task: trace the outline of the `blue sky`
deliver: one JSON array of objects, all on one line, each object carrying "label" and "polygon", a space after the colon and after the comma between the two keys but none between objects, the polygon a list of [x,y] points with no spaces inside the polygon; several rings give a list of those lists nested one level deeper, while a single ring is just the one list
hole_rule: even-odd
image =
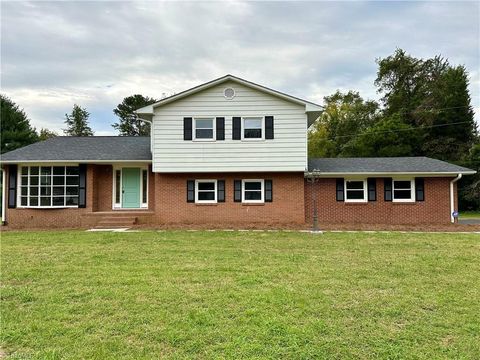
[{"label": "blue sky", "polygon": [[470,72],[470,88],[477,121],[480,121],[480,2],[469,2],[1,2],[1,91],[26,110],[34,126],[61,131],[65,113],[70,111],[75,102],[91,112],[91,125],[97,135],[116,134],[111,125],[116,120],[112,110],[124,97],[137,93],[157,98],[177,92],[229,73],[322,104],[322,99],[336,90],[358,90],[364,98],[379,99],[373,84],[377,68],[374,59],[389,56],[398,46],[416,57],[431,57],[440,53],[454,64],[464,64]]}]

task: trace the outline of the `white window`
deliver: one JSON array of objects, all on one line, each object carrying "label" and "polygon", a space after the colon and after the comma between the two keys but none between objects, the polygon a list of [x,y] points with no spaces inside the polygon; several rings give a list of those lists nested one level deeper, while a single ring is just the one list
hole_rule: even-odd
[{"label": "white window", "polygon": [[194,121],[194,140],[199,140],[203,141],[208,140],[214,140],[215,138],[215,132],[214,119],[212,118],[195,118]]},{"label": "white window", "polygon": [[79,166],[22,166],[19,176],[20,178],[19,189],[20,207],[78,207]]},{"label": "white window", "polygon": [[345,202],[367,202],[367,180],[345,180]]},{"label": "white window", "polygon": [[217,203],[217,180],[195,180],[195,203]]},{"label": "white window", "polygon": [[263,117],[242,117],[243,123],[242,130],[243,128],[242,136],[242,140],[260,140],[264,139],[264,121]]},{"label": "white window", "polygon": [[264,203],[264,180],[242,180],[242,202],[249,203]]},{"label": "white window", "polygon": [[393,202],[415,202],[414,195],[415,189],[414,180],[393,180]]}]

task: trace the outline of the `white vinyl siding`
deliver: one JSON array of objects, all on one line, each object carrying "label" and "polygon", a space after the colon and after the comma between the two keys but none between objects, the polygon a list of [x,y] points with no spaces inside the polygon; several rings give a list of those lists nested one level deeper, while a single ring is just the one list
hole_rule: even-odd
[{"label": "white vinyl siding", "polygon": [[[306,154],[307,118],[304,106],[296,104],[233,82],[222,84],[156,109],[153,119],[153,172],[214,172],[251,171],[304,171],[306,167]],[[232,140],[232,117],[262,117],[274,115],[274,139],[250,141]],[[225,140],[217,141],[183,141],[183,117],[202,118],[225,117]],[[230,100],[225,99],[223,92],[226,87],[235,88],[235,97]]]}]

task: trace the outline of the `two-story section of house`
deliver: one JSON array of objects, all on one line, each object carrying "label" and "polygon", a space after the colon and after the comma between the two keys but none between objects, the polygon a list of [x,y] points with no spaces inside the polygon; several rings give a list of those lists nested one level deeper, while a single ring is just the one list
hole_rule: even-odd
[{"label": "two-story section of house", "polygon": [[457,209],[456,184],[460,177],[475,171],[433,159],[422,158],[330,159],[307,159],[307,129],[321,114],[322,106],[230,75],[222,77],[164,99],[154,104],[137,110],[138,118],[151,123],[151,137],[57,137],[21,148],[2,155],[3,193],[2,221],[12,228],[97,227],[131,226],[135,224],[154,226],[190,226],[208,228],[309,226],[316,217],[319,223],[378,223],[389,224],[448,223],[453,220],[452,213]]},{"label": "two-story section of house", "polygon": [[166,222],[221,223],[303,223],[305,218],[303,202],[304,194],[304,174],[307,168],[307,128],[319,115],[322,109],[319,105],[284,94],[229,75],[171,97],[137,111],[139,116],[152,122],[152,170],[156,175],[156,213]]}]

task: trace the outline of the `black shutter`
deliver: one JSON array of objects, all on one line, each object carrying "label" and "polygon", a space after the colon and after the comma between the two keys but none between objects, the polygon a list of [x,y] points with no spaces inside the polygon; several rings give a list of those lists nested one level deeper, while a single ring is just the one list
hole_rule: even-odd
[{"label": "black shutter", "polygon": [[225,181],[223,180],[218,180],[217,183],[217,202],[225,202]]},{"label": "black shutter", "polygon": [[336,181],[336,200],[339,201],[344,201],[344,179],[342,178],[337,178]]},{"label": "black shutter", "polygon": [[266,116],[265,119],[265,139],[274,139],[274,117],[272,116]]},{"label": "black shutter", "polygon": [[9,165],[8,172],[9,172],[8,193],[8,208],[16,208],[16,201],[17,195],[16,191],[17,185],[17,165]]},{"label": "black shutter", "polygon": [[273,200],[273,195],[272,180],[265,180],[264,183],[265,188],[264,199],[265,202],[272,202]]},{"label": "black shutter", "polygon": [[87,164],[79,164],[79,194],[78,207],[81,208],[86,208],[86,197],[87,169]]},{"label": "black shutter", "polygon": [[195,181],[193,180],[187,180],[187,202],[191,203],[195,202]]},{"label": "black shutter", "polygon": [[416,193],[415,200],[418,201],[424,201],[424,178],[415,178],[415,195]]},{"label": "black shutter", "polygon": [[392,201],[392,178],[385,178],[384,181],[384,201]]},{"label": "black shutter", "polygon": [[190,117],[185,117],[184,120],[184,140],[192,140],[192,118]]},{"label": "black shutter", "polygon": [[376,178],[369,178],[367,179],[368,193],[368,201],[376,201]]},{"label": "black shutter", "polygon": [[242,184],[241,180],[234,180],[234,202],[241,202],[242,200]]},{"label": "black shutter", "polygon": [[225,118],[223,117],[217,117],[216,120],[216,140],[225,140]]},{"label": "black shutter", "polygon": [[233,129],[232,134],[232,139],[235,140],[241,140],[241,118],[239,117],[233,117],[232,120]]}]

